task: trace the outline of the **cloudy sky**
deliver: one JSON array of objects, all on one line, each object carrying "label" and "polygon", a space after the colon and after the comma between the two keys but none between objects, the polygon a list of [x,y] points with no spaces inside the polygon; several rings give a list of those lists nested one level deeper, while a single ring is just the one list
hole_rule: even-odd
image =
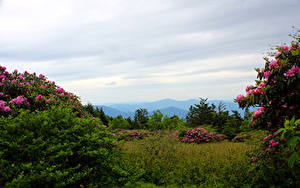
[{"label": "cloudy sky", "polygon": [[232,99],[243,91],[246,86],[254,81],[256,74],[253,68],[262,66],[265,53],[270,51],[270,47],[291,41],[287,34],[293,33],[292,25],[300,29],[300,0],[164,0],[25,0],[0,0],[0,65],[7,67],[10,72],[14,70],[34,72],[45,75],[59,85],[81,97],[84,103],[89,102],[96,104],[139,101],[149,101],[170,98],[181,100],[193,98],[204,97],[211,99]]}]

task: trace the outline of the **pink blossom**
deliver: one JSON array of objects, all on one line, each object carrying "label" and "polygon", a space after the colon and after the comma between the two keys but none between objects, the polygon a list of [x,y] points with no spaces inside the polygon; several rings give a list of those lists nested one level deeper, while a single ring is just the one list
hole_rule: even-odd
[{"label": "pink blossom", "polygon": [[64,92],[64,89],[62,88],[58,88],[57,91],[60,92]]},{"label": "pink blossom", "polygon": [[258,107],[258,110],[254,112],[253,116],[256,118],[261,115],[264,111],[264,107],[260,107],[259,109]]},{"label": "pink blossom", "polygon": [[44,75],[40,74],[39,77],[40,78],[44,78]]},{"label": "pink blossom", "polygon": [[5,94],[2,92],[0,92],[0,96],[3,96]]},{"label": "pink blossom", "polygon": [[289,49],[289,47],[285,45],[281,45],[280,44],[279,49],[282,49],[284,51],[288,51]]},{"label": "pink blossom", "polygon": [[294,108],[295,110],[295,106],[290,106],[289,109],[293,110]]},{"label": "pink blossom", "polygon": [[11,82],[12,84],[16,84],[18,82],[16,80],[12,80]]},{"label": "pink blossom", "polygon": [[269,77],[271,72],[269,71],[265,72],[264,71],[264,76],[267,81]]},{"label": "pink blossom", "polygon": [[300,74],[300,68],[297,66],[296,68],[295,66],[293,67],[289,70],[286,72],[286,77],[292,77],[296,75],[296,74]]},{"label": "pink blossom", "polygon": [[96,120],[95,116],[94,118],[93,116],[93,120]]},{"label": "pink blossom", "polygon": [[7,112],[11,110],[10,107],[6,106],[5,106],[3,111]]},{"label": "pink blossom", "polygon": [[12,103],[18,104],[19,105],[23,103],[23,102],[27,100],[27,98],[23,96],[19,96],[15,98],[10,101]]},{"label": "pink blossom", "polygon": [[43,97],[40,93],[36,98],[35,96],[35,100],[42,100],[43,98]]},{"label": "pink blossom", "polygon": [[69,100],[71,104],[73,101],[72,99]]},{"label": "pink blossom", "polygon": [[241,93],[240,95],[238,95],[236,99],[237,101],[238,102],[242,101],[244,97]]},{"label": "pink blossom", "polygon": [[265,82],[263,82],[259,84],[258,87],[260,89],[267,87],[266,86]]},{"label": "pink blossom", "polygon": [[287,105],[282,105],[283,108],[287,108]]},{"label": "pink blossom", "polygon": [[246,153],[250,152],[246,149],[245,152]]},{"label": "pink blossom", "polygon": [[50,98],[45,101],[46,104],[50,102]]},{"label": "pink blossom", "polygon": [[279,51],[275,54],[275,58],[279,58],[277,57],[282,53]]},{"label": "pink blossom", "polygon": [[18,70],[16,69],[15,68],[14,73],[18,73]]},{"label": "pink blossom", "polygon": [[0,100],[0,110],[7,112],[11,110],[10,107],[6,106],[5,107],[5,102],[6,101]]},{"label": "pink blossom", "polygon": [[272,69],[273,67],[278,68],[279,66],[276,60],[272,61],[269,63],[269,69]]},{"label": "pink blossom", "polygon": [[66,95],[63,93],[61,93],[60,96],[63,97]]}]

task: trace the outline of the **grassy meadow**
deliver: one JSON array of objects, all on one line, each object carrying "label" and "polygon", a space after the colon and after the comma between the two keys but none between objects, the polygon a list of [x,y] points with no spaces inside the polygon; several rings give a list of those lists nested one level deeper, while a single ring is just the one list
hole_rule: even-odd
[{"label": "grassy meadow", "polygon": [[190,144],[180,142],[172,132],[164,131],[159,131],[155,135],[139,140],[125,141],[119,145],[124,153],[122,160],[126,162],[130,167],[136,166],[140,177],[135,184],[126,185],[129,187],[154,187],[158,186],[177,187],[247,187],[249,173],[252,168],[249,159],[245,154],[245,150],[252,147],[244,143],[237,143],[226,141],[214,143]]}]

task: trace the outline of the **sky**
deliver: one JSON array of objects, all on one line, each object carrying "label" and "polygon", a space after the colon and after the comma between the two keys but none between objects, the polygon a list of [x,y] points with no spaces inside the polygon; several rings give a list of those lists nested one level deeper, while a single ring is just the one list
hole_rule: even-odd
[{"label": "sky", "polygon": [[75,94],[80,97],[83,103],[101,104],[110,103],[152,101],[167,98],[182,100],[201,97],[211,99],[233,100],[238,94],[243,93],[246,86],[254,83],[256,76],[254,68],[263,66],[266,53],[270,52],[270,48],[292,40],[287,36],[295,31],[292,27],[300,28],[300,0],[159,0],[20,0],[0,0],[0,65],[7,67],[9,71],[17,70],[46,75],[49,80],[54,81],[66,90]]}]

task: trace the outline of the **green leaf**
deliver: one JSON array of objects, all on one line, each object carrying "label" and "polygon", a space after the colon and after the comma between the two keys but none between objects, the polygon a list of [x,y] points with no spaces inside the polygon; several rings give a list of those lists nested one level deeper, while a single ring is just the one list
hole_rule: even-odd
[{"label": "green leaf", "polygon": [[294,152],[290,157],[288,161],[288,166],[291,168],[293,168],[295,161],[299,161],[299,156],[297,152]]},{"label": "green leaf", "polygon": [[290,137],[287,141],[288,145],[290,146],[293,151],[297,143],[297,140],[300,140],[300,137],[296,136],[292,136],[294,137]]}]

